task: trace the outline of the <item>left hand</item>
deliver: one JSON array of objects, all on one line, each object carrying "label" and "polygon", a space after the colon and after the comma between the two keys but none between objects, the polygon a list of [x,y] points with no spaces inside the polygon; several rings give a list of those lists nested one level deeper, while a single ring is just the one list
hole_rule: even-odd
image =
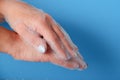
[{"label": "left hand", "polygon": [[41,47],[42,45],[42,52],[45,52],[47,49],[47,43],[53,51],[58,55],[57,57],[62,59],[67,60],[71,58],[73,56],[77,56],[78,51],[76,46],[72,42],[69,37],[62,28],[62,27],[57,24],[52,18],[52,17],[42,11],[35,8],[27,4],[20,1],[14,0],[3,0],[2,8],[3,6],[2,12],[5,18],[10,25],[23,39],[23,40],[27,42],[35,48],[39,50]]}]

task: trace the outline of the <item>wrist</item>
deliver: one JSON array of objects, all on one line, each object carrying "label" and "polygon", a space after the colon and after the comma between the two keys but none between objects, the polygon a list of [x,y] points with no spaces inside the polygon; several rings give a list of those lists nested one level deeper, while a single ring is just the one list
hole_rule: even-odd
[{"label": "wrist", "polygon": [[2,15],[2,11],[3,1],[5,0],[0,0],[0,15]]},{"label": "wrist", "polygon": [[[4,0],[0,0],[0,12],[3,16],[4,14],[7,10],[8,9],[11,7],[7,4],[10,2],[12,1]],[[9,6],[7,9],[7,5]]]},{"label": "wrist", "polygon": [[14,50],[15,46],[17,44],[16,40],[17,42],[17,36],[18,38],[17,34],[14,34],[14,32],[8,30],[2,27],[0,27],[0,52],[4,52],[9,54],[13,54],[15,50],[15,48]]},{"label": "wrist", "polygon": [[15,4],[21,1],[18,0],[0,0],[0,12],[2,15],[9,14],[9,12],[12,12],[13,8],[16,8],[14,7],[18,4]]}]

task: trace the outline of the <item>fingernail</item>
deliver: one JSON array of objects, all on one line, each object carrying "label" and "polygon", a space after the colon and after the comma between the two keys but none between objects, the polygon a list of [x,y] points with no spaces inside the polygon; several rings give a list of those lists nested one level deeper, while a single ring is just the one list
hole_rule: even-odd
[{"label": "fingernail", "polygon": [[74,51],[73,49],[72,53],[74,53],[73,56],[76,57],[78,56],[79,52],[78,51]]},{"label": "fingernail", "polygon": [[46,50],[44,46],[40,45],[41,46],[37,46],[39,47],[37,48],[39,52],[44,53],[45,53]]},{"label": "fingernail", "polygon": [[83,61],[83,58],[79,51],[76,52],[76,57],[79,56]]},{"label": "fingernail", "polygon": [[68,51],[64,52],[66,53],[66,60],[70,60],[71,58],[71,56],[69,52]]},{"label": "fingernail", "polygon": [[66,56],[67,56],[66,60],[70,60],[71,58],[70,52],[69,54],[67,51]]},{"label": "fingernail", "polygon": [[78,69],[78,70],[82,71],[86,69],[88,65],[89,64],[83,63],[85,64],[81,66],[83,67]]}]

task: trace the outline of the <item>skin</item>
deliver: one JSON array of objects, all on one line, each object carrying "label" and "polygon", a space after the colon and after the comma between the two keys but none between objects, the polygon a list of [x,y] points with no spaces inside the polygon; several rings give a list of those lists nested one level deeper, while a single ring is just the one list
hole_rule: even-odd
[{"label": "skin", "polygon": [[[84,69],[86,66],[81,65],[81,63],[79,59],[81,58],[79,57],[73,57],[69,60],[66,61],[58,58],[54,55],[54,53],[50,47],[48,49],[46,52],[46,54],[42,55],[44,54],[41,54],[37,51],[31,46],[30,45],[25,43],[16,32],[8,30],[0,26],[0,51],[3,52],[7,53],[12,56],[14,56],[12,57],[18,60],[32,61],[37,62],[50,62],[57,65],[65,67],[71,69]],[[11,46],[12,44],[12,48]]]},{"label": "skin", "polygon": [[[15,49],[11,49],[11,51],[10,52],[6,50],[6,51],[16,59],[31,61],[34,61],[51,62],[55,64],[60,65],[65,67],[74,69],[75,68],[79,68],[83,69],[87,67],[87,66],[82,57],[79,53],[78,50],[77,46],[73,43],[68,34],[64,31],[60,25],[59,26],[52,17],[46,13],[31,6],[21,1],[17,0],[0,0],[0,11],[1,17],[5,17],[3,18],[8,22],[11,27],[15,32],[11,32],[13,35],[17,33],[17,37],[13,38],[15,42]],[[46,50],[45,54],[43,54],[37,50],[36,49],[40,46],[38,45],[43,45]],[[7,44],[4,41],[4,44],[3,45]],[[8,40],[11,39],[10,37]],[[13,42],[12,39],[11,42]],[[7,36],[7,31],[6,34]],[[4,37],[6,36],[1,36]],[[1,40],[0,43],[2,42]],[[10,32],[9,30],[8,32]],[[1,31],[0,33],[1,35]],[[10,44],[9,46],[11,46]],[[3,47],[2,45],[1,47]],[[5,46],[4,48],[6,48]]]}]

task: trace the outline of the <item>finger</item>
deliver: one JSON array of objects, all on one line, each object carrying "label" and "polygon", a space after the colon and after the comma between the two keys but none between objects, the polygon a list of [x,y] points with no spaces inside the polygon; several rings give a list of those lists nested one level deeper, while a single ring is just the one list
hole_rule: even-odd
[{"label": "finger", "polygon": [[69,52],[72,56],[76,56],[76,53],[75,53],[78,49],[77,48],[73,43],[69,36],[60,25],[59,25],[53,20],[51,19],[53,18],[48,17],[49,21],[51,21],[52,25],[53,28],[63,43]]},{"label": "finger", "polygon": [[72,58],[75,60],[73,61],[76,61],[79,65],[79,69],[82,70],[86,69],[88,65],[86,64],[79,52],[77,52],[77,56]]},{"label": "finger", "polygon": [[73,69],[78,69],[79,68],[79,64],[77,62],[73,61],[70,59],[66,61],[64,60],[58,59],[54,57],[50,59],[50,62],[54,63],[53,64],[61,66],[66,68]]},{"label": "finger", "polygon": [[68,40],[68,37],[63,34],[63,29],[61,29],[58,25],[54,25],[53,27],[56,32],[59,36],[61,40],[65,46],[66,48],[72,56],[76,56],[75,49],[76,48],[72,46]]},{"label": "finger", "polygon": [[[40,55],[42,54],[37,55],[36,58],[37,58],[39,59],[33,61],[42,62],[50,62],[56,65],[61,66],[65,68],[74,69],[78,69],[79,68],[79,64],[76,62],[72,60],[66,60],[68,61],[58,58],[55,56],[53,51],[50,50],[52,49],[48,49],[46,53],[47,54]],[[57,54],[56,53],[56,55],[57,55]],[[38,58],[38,57],[39,57],[40,58]]]},{"label": "finger", "polygon": [[45,52],[47,49],[46,41],[42,38],[41,39],[41,35],[39,35],[36,33],[31,29],[24,24],[19,24],[16,29],[15,29],[18,34],[28,43],[30,44],[35,48],[41,53],[45,53]]},{"label": "finger", "polygon": [[[75,57],[75,61],[79,64],[79,68],[82,70],[87,68],[87,64],[84,62],[83,58],[78,51],[77,47],[74,45],[69,36],[64,30],[61,26],[54,23],[55,26],[56,24],[56,27],[53,27],[56,32],[59,36],[60,37],[62,37],[61,41],[62,40],[64,44],[70,52],[73,57]],[[63,37],[64,37],[64,38],[63,39]]]},{"label": "finger", "polygon": [[46,60],[53,63],[54,64],[64,67],[71,69],[74,69],[83,70],[87,68],[87,65],[84,61],[82,57],[79,53],[80,52],[78,52],[76,57],[72,57],[72,58],[66,61],[64,60],[62,60],[56,57],[53,53],[54,52],[52,52],[49,50],[46,52],[50,54],[45,54],[41,56],[45,56],[41,58],[43,62],[43,59],[45,61]]},{"label": "finger", "polygon": [[87,64],[83,61],[85,60],[82,60],[79,54],[77,55],[79,56],[73,57],[70,59],[66,61],[58,59],[55,57],[49,59],[51,63],[52,62],[54,64],[67,68],[72,69],[83,70],[87,68]]},{"label": "finger", "polygon": [[40,25],[44,27],[45,30],[43,31],[40,30],[44,28],[38,27],[37,31],[38,30],[37,32],[42,33],[40,34],[44,35],[44,38],[50,46],[55,53],[58,54],[58,58],[59,57],[66,60],[70,58],[70,54],[69,56],[68,53],[66,49],[59,38],[56,34],[52,28],[49,24],[49,21],[48,21],[46,17],[46,22],[41,25],[40,23]]}]

